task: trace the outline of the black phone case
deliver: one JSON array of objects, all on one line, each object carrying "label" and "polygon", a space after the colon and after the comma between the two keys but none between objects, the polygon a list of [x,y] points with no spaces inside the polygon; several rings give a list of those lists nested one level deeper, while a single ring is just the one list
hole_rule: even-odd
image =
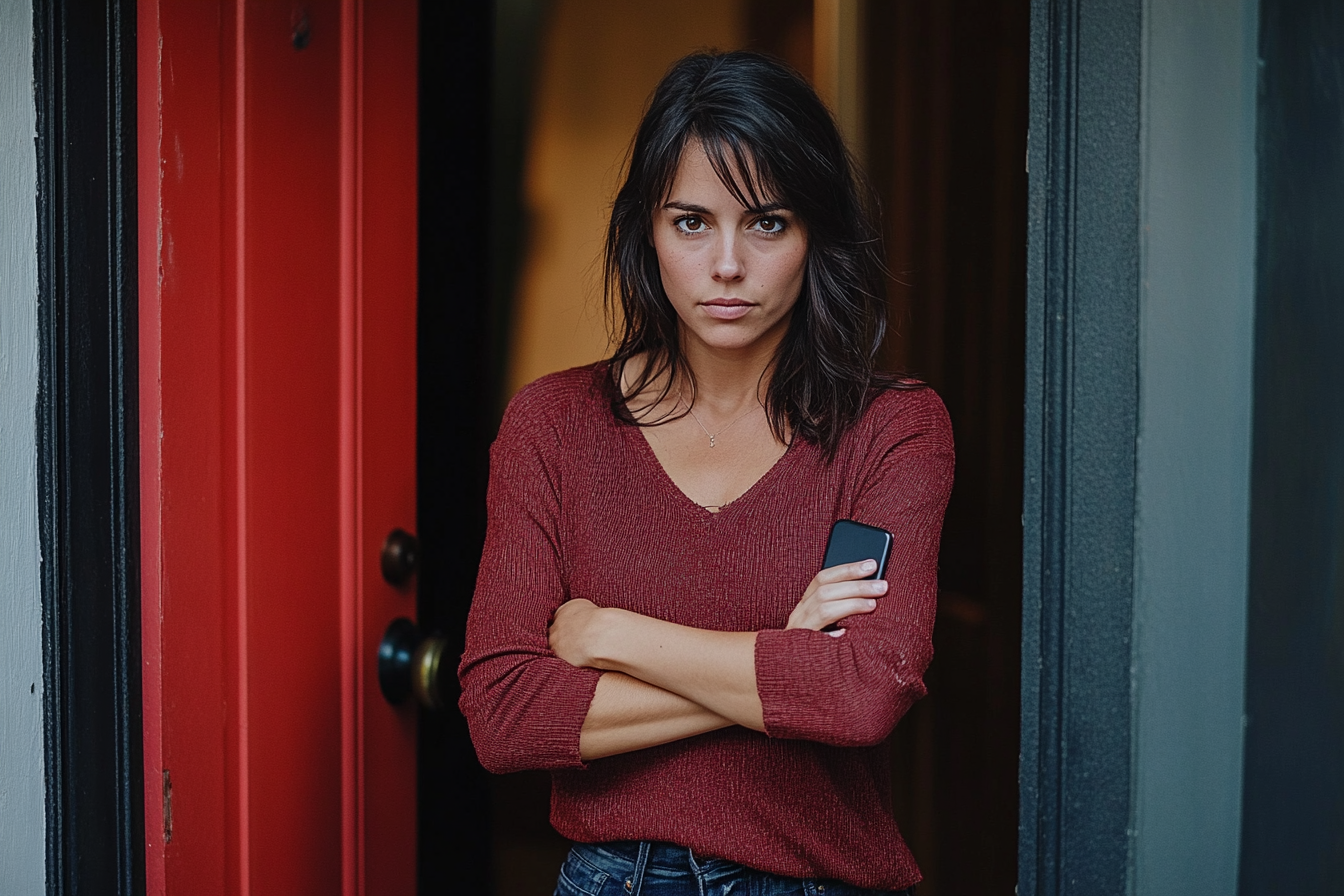
[{"label": "black phone case", "polygon": [[822,568],[828,568],[838,565],[870,559],[877,561],[877,570],[866,579],[877,579],[883,576],[893,540],[892,535],[886,530],[842,518],[833,524],[828,541]]}]

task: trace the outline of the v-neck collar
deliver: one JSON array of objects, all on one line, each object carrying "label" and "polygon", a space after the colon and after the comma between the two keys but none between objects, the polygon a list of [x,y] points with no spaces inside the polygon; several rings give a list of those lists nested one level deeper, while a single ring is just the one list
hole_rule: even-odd
[{"label": "v-neck collar", "polygon": [[783,454],[743,492],[731,501],[719,506],[718,511],[712,511],[690,498],[672,478],[657,456],[642,427],[636,424],[620,424],[620,428],[626,431],[626,438],[635,443],[632,450],[641,458],[652,476],[676,502],[700,518],[710,520],[721,517],[756,499],[757,494],[765,491],[772,480],[781,475],[786,466],[794,463],[794,459],[803,449],[796,438],[790,442]]}]

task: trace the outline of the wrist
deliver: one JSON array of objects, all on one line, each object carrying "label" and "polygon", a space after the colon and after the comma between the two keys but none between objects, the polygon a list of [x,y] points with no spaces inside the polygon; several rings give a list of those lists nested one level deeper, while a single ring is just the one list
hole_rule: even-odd
[{"label": "wrist", "polygon": [[590,667],[605,671],[622,671],[619,656],[622,639],[621,633],[625,619],[633,614],[618,608],[600,608],[593,613],[587,631],[586,645]]}]

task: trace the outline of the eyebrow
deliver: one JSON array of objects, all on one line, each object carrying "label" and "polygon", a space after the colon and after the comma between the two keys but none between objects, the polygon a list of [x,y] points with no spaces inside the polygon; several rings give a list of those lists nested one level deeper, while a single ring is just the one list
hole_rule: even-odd
[{"label": "eyebrow", "polygon": [[[677,210],[695,214],[708,216],[713,214],[710,210],[702,206],[677,200],[673,200],[664,204],[663,209],[668,210]],[[749,207],[744,209],[748,214],[765,215],[781,211],[789,211],[788,207],[780,202],[771,202],[759,206]]]}]

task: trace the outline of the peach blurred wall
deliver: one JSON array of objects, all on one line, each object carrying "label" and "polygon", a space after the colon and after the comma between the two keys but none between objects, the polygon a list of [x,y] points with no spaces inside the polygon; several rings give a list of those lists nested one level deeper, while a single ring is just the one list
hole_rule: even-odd
[{"label": "peach blurred wall", "polygon": [[605,225],[627,148],[648,96],[667,67],[684,54],[702,48],[732,49],[742,42],[745,4],[739,1],[687,5],[663,0],[556,0],[548,33],[542,43],[523,192],[530,226],[516,297],[506,388],[509,394],[543,374],[595,361],[608,353],[608,340],[602,304],[601,259]]}]

